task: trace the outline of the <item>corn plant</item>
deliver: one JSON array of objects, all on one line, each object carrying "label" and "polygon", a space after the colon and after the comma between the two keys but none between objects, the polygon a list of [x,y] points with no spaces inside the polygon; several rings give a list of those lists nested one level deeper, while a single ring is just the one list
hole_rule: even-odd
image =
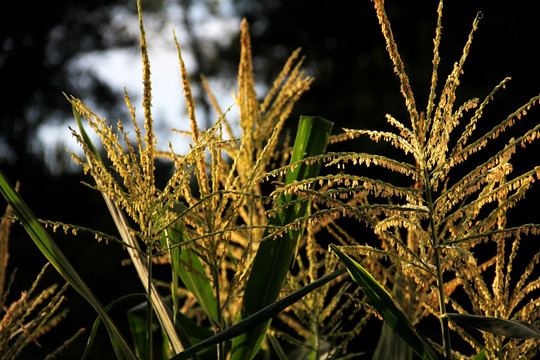
[{"label": "corn plant", "polygon": [[[215,333],[223,333],[226,341],[233,338],[226,334],[240,330],[237,336],[257,327],[249,336],[249,344],[227,346],[220,342],[216,349],[218,359],[230,352],[239,357],[250,357],[258,351],[272,316],[292,303],[290,299],[298,299],[298,295],[290,297],[276,307],[264,310],[277,300],[302,232],[292,231],[284,237],[274,240],[276,229],[306,212],[306,204],[299,209],[290,209],[285,217],[268,215],[266,211],[269,198],[262,189],[260,180],[267,171],[267,167],[280,158],[279,136],[295,102],[307,90],[312,79],[303,73],[298,50],[292,54],[266,97],[259,103],[255,89],[247,22],[242,22],[241,57],[238,75],[237,105],[240,111],[239,125],[242,136],[236,137],[226,114],[214,100],[218,119],[210,129],[199,129],[195,116],[195,105],[179,45],[173,29],[173,37],[178,53],[182,86],[185,95],[191,131],[179,135],[188,135],[192,141],[191,151],[184,155],[157,150],[152,117],[150,63],[140,4],[139,13],[143,70],[143,98],[144,128],[139,126],[129,95],[125,92],[125,100],[132,117],[135,139],[131,138],[120,121],[114,129],[106,121],[91,111],[78,99],[68,96],[79,130],[72,133],[84,149],[86,159],[71,154],[94,179],[93,187],[101,193],[119,232],[120,238],[95,232],[96,237],[120,243],[126,248],[146,294],[146,318],[142,327],[135,312],[130,312],[130,324],[136,338],[135,347],[129,346],[107,314],[107,308],[100,304],[39,222],[2,176],[3,194],[15,208],[17,217],[24,225],[38,246],[56,268],[95,308],[108,331],[117,356],[121,358],[150,358],[154,356],[153,332],[155,316],[164,335],[165,356],[170,358]],[[321,164],[299,163],[303,158],[324,152],[332,124],[318,117],[303,117],[300,122],[298,134],[292,151],[285,149],[281,158],[297,163],[284,180],[289,183],[316,175]],[[167,263],[171,267],[170,302],[161,294],[153,274],[154,266]],[[163,189],[156,186],[155,161],[168,161],[175,169]],[[100,138],[105,153],[102,157],[87,135],[82,117]],[[274,263],[263,285],[257,279],[266,260]],[[54,228],[61,226],[86,231],[83,227],[52,222]],[[345,272],[340,270],[327,277],[318,287]],[[278,203],[291,201],[292,196],[284,196]],[[264,295],[265,288],[268,284],[272,290]],[[236,295],[245,291],[244,299]],[[207,341],[217,345],[215,338]]]},{"label": "corn plant", "polygon": [[[430,89],[425,111],[419,110],[382,1],[374,0],[375,9],[410,120],[406,124],[387,114],[387,120],[397,131],[347,129],[331,137],[332,123],[319,117],[302,117],[292,146],[282,144],[280,135],[296,101],[307,91],[313,79],[303,73],[299,49],[292,54],[262,101],[256,94],[248,23],[241,22],[241,50],[235,104],[239,111],[237,128],[230,120],[232,107],[224,111],[202,78],[216,113],[216,122],[208,129],[199,128],[190,84],[177,37],[173,29],[190,131],[173,131],[190,139],[191,147],[187,154],[158,150],[153,118],[150,57],[139,3],[139,18],[143,71],[142,126],[127,91],[123,94],[131,116],[132,135],[121,120],[114,126],[87,107],[80,99],[68,96],[78,127],[71,131],[84,150],[84,158],[71,154],[93,180],[91,186],[101,194],[118,230],[118,236],[94,232],[97,238],[120,244],[126,249],[144,292],[141,304],[127,313],[134,341],[128,342],[106,311],[122,303],[122,298],[106,307],[100,304],[41,224],[89,231],[82,227],[37,219],[0,173],[0,189],[33,239],[51,263],[99,313],[89,343],[103,321],[118,359],[152,359],[158,354],[153,332],[159,327],[163,340],[159,345],[165,359],[214,358],[251,359],[260,354],[280,358],[351,358],[350,341],[360,339],[368,319],[374,315],[384,320],[385,326],[375,358],[412,358],[413,353],[424,359],[494,358],[499,359],[531,358],[537,353],[538,325],[538,253],[531,255],[518,281],[511,280],[521,244],[540,230],[540,224],[507,225],[507,214],[540,176],[539,166],[514,175],[510,160],[517,150],[540,137],[540,124],[510,140],[496,152],[469,165],[479,151],[498,140],[540,100],[537,95],[485,133],[476,135],[485,108],[510,79],[504,79],[483,100],[473,99],[456,106],[456,93],[480,15],[475,20],[462,54],[444,84],[439,85],[439,72],[443,1],[439,1]],[[389,144],[405,154],[400,158],[357,152],[326,152],[327,144],[364,137]],[[406,179],[404,184],[369,176],[366,168],[373,165],[389,170]],[[346,231],[344,217],[373,231],[372,239],[360,239]],[[440,341],[420,332],[415,326],[434,317],[440,324]],[[157,186],[156,161],[169,162],[172,171],[164,186]],[[154,274],[155,266],[169,266],[171,279],[158,279]],[[103,150],[91,143],[87,128],[98,134]],[[459,337],[470,347],[463,350],[452,346],[451,338]],[[294,331],[288,332],[270,324],[274,316]],[[359,175],[346,172],[352,165],[365,166]],[[293,343],[298,354],[286,353],[284,343]],[[385,352],[385,344],[399,344],[394,352]],[[348,271],[354,282],[345,282],[340,276]],[[483,331],[480,340],[470,327]],[[459,290],[467,296],[466,301],[456,296]],[[329,169],[329,174],[319,174],[323,165]],[[343,323],[346,318],[355,324],[349,328]]]},{"label": "corn plant", "polygon": [[[344,169],[353,165],[379,166],[405,176],[412,186],[403,186],[379,179],[340,172],[281,187],[275,191],[301,194],[322,207],[310,216],[296,221],[309,224],[344,216],[366,224],[380,240],[379,246],[363,245],[361,239],[354,239],[352,244],[332,248],[344,262],[355,281],[360,284],[369,299],[368,304],[421,358],[468,358],[469,354],[464,354],[451,347],[451,330],[470,345],[470,353],[497,359],[531,358],[537,353],[538,343],[532,339],[540,339],[537,290],[539,281],[534,272],[540,256],[538,252],[529,257],[528,264],[516,283],[511,281],[519,249],[526,235],[537,235],[540,224],[507,225],[507,212],[517,204],[540,176],[539,165],[514,176],[510,161],[518,149],[536,140],[540,134],[540,124],[511,139],[492,155],[478,161],[476,166],[468,167],[469,160],[520,120],[540,99],[536,95],[484,134],[476,135],[485,107],[510,79],[504,79],[482,100],[476,98],[456,105],[456,94],[474,33],[482,14],[476,17],[461,56],[443,85],[439,85],[439,49],[442,33],[442,15],[443,1],[439,1],[437,26],[435,34],[431,83],[425,111],[419,110],[384,8],[384,2],[374,0],[375,9],[395,72],[400,81],[400,88],[409,117],[408,123],[401,122],[390,115],[385,116],[396,132],[344,129],[344,135],[353,138],[366,137],[376,142],[384,142],[403,152],[405,161],[378,155],[359,153],[327,153],[317,158]],[[412,326],[432,316],[440,321],[441,344],[423,336]],[[399,305],[381,284],[391,286],[403,295]],[[372,270],[368,272],[346,254],[361,256]],[[312,183],[328,184],[322,191],[308,192],[303,188]],[[468,301],[460,301],[452,295],[461,288],[468,297]],[[482,330],[483,341],[472,335],[471,327]],[[496,272],[493,280],[487,275],[490,270]],[[402,358],[406,352],[392,356]],[[485,243],[489,249],[486,258]]]}]

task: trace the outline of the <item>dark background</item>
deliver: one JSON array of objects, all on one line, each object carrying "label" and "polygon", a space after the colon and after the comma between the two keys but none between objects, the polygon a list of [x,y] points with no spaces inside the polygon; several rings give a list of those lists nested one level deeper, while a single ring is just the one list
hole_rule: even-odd
[{"label": "dark background", "polygon": [[[119,89],[111,89],[92,74],[72,74],[66,67],[71,59],[86,52],[117,47],[138,47],[138,41],[110,22],[117,6],[136,11],[135,0],[93,1],[89,2],[56,0],[44,2],[15,1],[0,23],[0,78],[2,82],[0,121],[0,169],[13,182],[22,181],[21,194],[39,218],[69,222],[115,234],[114,227],[100,195],[79,183],[90,180],[80,173],[64,171],[52,174],[46,164],[42,147],[35,135],[39,124],[69,118],[70,110],[62,91],[98,103],[108,111],[107,117],[113,119],[125,116]],[[239,19],[246,16],[251,26],[255,70],[259,81],[269,85],[290,53],[299,46],[306,57],[305,68],[316,79],[310,91],[302,97],[289,121],[290,128],[294,130],[300,114],[320,115],[335,122],[334,131],[338,132],[341,127],[387,129],[384,116],[387,112],[407,125],[407,114],[371,1],[263,1],[233,0]],[[483,13],[461,81],[458,103],[473,97],[484,98],[504,77],[511,76],[512,80],[485,112],[481,128],[488,129],[540,91],[540,53],[538,43],[540,32],[536,9],[527,1],[504,2],[453,0],[444,5],[439,83],[443,83],[453,64],[460,57],[474,18],[479,11]],[[418,108],[425,109],[429,87],[437,1],[387,2],[386,8],[398,46],[412,85]],[[125,294],[142,291],[133,269],[119,265],[126,255],[118,245],[97,243],[91,236],[65,236],[58,232],[53,236],[99,299],[105,304]],[[39,359],[82,326],[89,330],[96,316],[92,309],[70,288],[66,305],[71,311],[59,328],[41,339],[42,349],[32,345],[22,358]],[[12,292],[12,299],[29,287],[45,260],[20,228],[14,226],[10,248],[10,269],[19,268]],[[234,40],[231,47],[220,48],[215,57],[205,57],[204,47],[218,45],[205,43],[188,32],[190,46],[197,61],[196,72],[235,79],[239,53],[238,41]],[[510,214],[511,221],[539,223],[535,205],[539,192],[533,190],[519,210]],[[535,165],[539,148],[533,146],[530,151],[517,153],[513,163],[517,169],[528,169]],[[100,332],[91,359],[112,359],[113,355],[104,330]],[[62,354],[63,359],[79,358],[86,341],[86,334]],[[194,2],[178,1],[189,30],[198,25],[188,20]],[[145,12],[157,14],[163,10],[163,1],[147,1],[143,3]],[[347,145],[354,151],[391,151],[381,147],[371,147],[364,142]],[[539,112],[533,109],[523,121],[523,130],[538,124]],[[63,281],[50,269],[43,285]],[[205,0],[208,10],[219,15],[219,1]],[[113,317],[122,322],[124,313],[112,311]],[[61,151],[56,157],[65,160],[69,156]],[[204,99],[199,99],[199,105],[205,106]]]}]

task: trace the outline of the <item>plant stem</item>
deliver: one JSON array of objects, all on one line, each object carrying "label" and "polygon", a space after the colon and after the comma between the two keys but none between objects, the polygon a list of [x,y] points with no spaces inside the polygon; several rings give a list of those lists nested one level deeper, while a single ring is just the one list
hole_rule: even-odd
[{"label": "plant stem", "polygon": [[[440,307],[440,311],[441,315],[446,314],[446,308],[444,296],[445,296],[444,291],[443,283],[442,270],[440,262],[440,247],[435,245],[435,258],[437,274],[437,284],[439,299]],[[450,334],[448,324],[448,319],[445,317],[441,317],[440,320],[443,337],[443,345],[445,352],[445,357],[447,360],[451,360],[451,353]]]},{"label": "plant stem", "polygon": [[149,360],[153,359],[153,352],[152,331],[152,324],[153,320],[152,319],[153,315],[152,296],[152,291],[150,291],[152,282],[152,263],[151,246],[149,243],[147,251],[148,283],[148,289],[147,294],[148,292],[147,311],[147,359]]},{"label": "plant stem", "polygon": [[429,211],[429,223],[434,250],[434,254],[437,278],[437,284],[440,312],[441,316],[439,320],[441,325],[442,341],[445,354],[445,359],[451,360],[451,351],[450,334],[448,324],[448,319],[442,315],[446,314],[445,296],[444,292],[443,271],[440,258],[441,254],[441,250],[437,236],[437,232],[434,219],[435,213],[429,175],[426,167],[424,167],[424,180],[427,204]]},{"label": "plant stem", "polygon": [[309,349],[309,353],[307,357],[308,360],[316,360],[320,358],[320,345],[319,330],[319,326],[315,318],[312,318],[310,321],[311,333],[309,341],[310,348]]},{"label": "plant stem", "polygon": [[[221,309],[220,295],[219,276],[218,264],[214,263],[212,268],[213,274],[216,290],[216,300],[217,304],[218,322],[215,326],[216,328],[216,333],[222,331],[223,327],[223,321]],[[224,343],[222,343],[217,345],[217,359],[220,360],[225,359],[225,354]]]}]

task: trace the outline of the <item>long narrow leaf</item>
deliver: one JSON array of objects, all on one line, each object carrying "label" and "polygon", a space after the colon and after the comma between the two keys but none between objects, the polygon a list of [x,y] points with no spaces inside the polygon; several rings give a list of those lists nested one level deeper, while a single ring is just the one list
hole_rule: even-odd
[{"label": "long narrow leaf", "polygon": [[[100,324],[101,324],[101,318],[98,316],[94,322],[92,328],[85,350],[82,356],[81,355],[81,360],[86,360],[88,357],[91,349]],[[113,301],[106,306],[105,305],[105,310],[108,312],[117,304],[128,299],[131,299],[135,297],[141,297],[146,298],[146,294],[142,293],[139,294],[135,293],[136,294],[131,294],[123,296]]]},{"label": "long narrow leaf", "polygon": [[384,322],[382,326],[381,334],[378,341],[372,360],[384,360],[388,359],[399,360],[411,360],[415,357],[411,347],[385,322]]},{"label": "long narrow leaf", "polygon": [[[179,277],[178,273],[180,265],[180,249],[173,245],[173,240],[174,241],[168,233],[169,230],[165,230],[160,238],[163,247],[167,249],[169,254],[170,259],[172,276],[171,289],[171,293],[173,308],[173,321],[176,322],[177,315],[179,310],[179,298],[178,294],[179,284]],[[183,230],[181,226],[176,227],[178,228],[171,230],[174,231],[181,231]]]},{"label": "long narrow leaf", "polygon": [[200,326],[192,320],[182,313],[178,313],[177,322],[183,326],[181,327],[185,330],[193,344],[197,344],[202,341],[207,339],[214,335],[214,332],[206,327]]},{"label": "long narrow leaf", "polygon": [[186,266],[181,264],[178,268],[178,274],[186,287],[192,293],[203,308],[210,319],[215,323],[219,323],[219,319],[217,301],[213,292],[209,278],[205,276],[206,272],[197,254],[187,249],[181,249],[180,253],[180,257]]},{"label": "long narrow leaf", "polygon": [[507,336],[507,337],[525,339],[540,339],[540,330],[536,327],[526,322],[515,320],[510,320],[498,318],[465,314],[447,313],[441,317],[445,317],[460,325],[471,327],[498,335]]},{"label": "long narrow leaf", "polygon": [[485,351],[484,349],[480,351],[473,359],[474,360],[487,360],[487,354],[486,356]]},{"label": "long narrow leaf", "polygon": [[[385,321],[382,326],[381,332],[372,360],[384,360],[388,359],[403,360],[412,360],[415,354],[410,347]],[[396,303],[400,306],[404,304],[403,282],[399,274],[395,276],[395,281],[391,295]]]},{"label": "long narrow leaf", "polygon": [[84,282],[47,232],[41,225],[36,217],[24,201],[16,192],[2,172],[0,170],[0,191],[6,200],[13,208],[16,215],[36,245],[49,261],[77,292],[83,296],[96,311],[104,323],[108,332],[117,357],[119,359],[137,360],[135,355],[104,308]]},{"label": "long narrow leaf", "polygon": [[397,306],[389,293],[378,283],[374,277],[370,274],[359,264],[351,258],[339,250],[336,245],[331,244],[331,248],[345,265],[354,281],[361,286],[363,291],[369,299],[371,304],[391,328],[395,330],[413,350],[418,355],[423,359],[436,359],[440,357],[438,353],[418,334],[404,313]]},{"label": "long narrow leaf", "polygon": [[286,308],[297,302],[307,294],[324,285],[330,281],[344,274],[346,269],[342,268],[311,283],[283,298],[247,317],[243,320],[227,329],[217,334],[186,350],[170,359],[171,360],[181,360],[188,359],[198,352],[210,346],[229,340],[247,332],[251,332],[255,328],[268,321]]},{"label": "long narrow leaf", "polygon": [[127,311],[127,318],[135,349],[136,353],[139,358],[143,359],[148,352],[147,347],[147,306],[146,302],[144,302]]},{"label": "long narrow leaf", "polygon": [[271,335],[268,338],[269,342],[277,356],[277,360],[288,360],[288,358],[284,350],[281,346],[279,342],[276,338],[275,336]]},{"label": "long narrow leaf", "polygon": [[[136,353],[141,359],[147,352],[147,301],[140,304],[127,311],[127,317],[130,330],[134,343]],[[213,335],[213,332],[205,328],[199,326],[181,313],[178,313],[178,321],[182,326],[181,328],[178,324],[178,331],[183,343],[188,344],[188,347],[191,347],[191,339],[206,339]],[[167,353],[168,355],[171,347],[166,333],[162,330],[162,347],[164,358],[168,359]],[[198,357],[194,356],[194,360],[198,360]],[[146,299],[146,294],[141,295]],[[115,304],[111,304],[107,308],[108,308]],[[127,298],[134,295],[123,297]],[[197,343],[201,341],[199,340],[194,342]],[[183,332],[187,329],[187,333]],[[156,324],[154,319],[154,324]]]},{"label": "long narrow leaf", "polygon": [[171,226],[163,232],[163,236],[168,243],[164,245],[170,249],[171,260],[171,264],[173,271],[173,299],[175,290],[174,287],[175,281],[179,277],[189,291],[193,294],[208,316],[214,323],[219,323],[217,300],[213,292],[212,286],[200,259],[196,253],[184,247],[180,248],[176,245],[183,243],[183,224],[180,222]]},{"label": "long narrow leaf", "polygon": [[[298,239],[302,235],[302,230],[291,230],[285,236],[275,239],[264,241],[259,246],[243,297],[243,305],[240,319],[247,317],[275,301],[278,297],[287,273],[293,259]],[[291,164],[307,157],[321,154],[325,152],[333,123],[319,117],[301,116],[300,121],[291,159]],[[231,360],[249,360],[255,355],[259,348],[270,324],[270,321],[237,338],[233,342]],[[290,206],[276,216],[269,218],[269,225],[281,226],[292,223],[296,218],[305,216],[307,205],[307,201],[297,206]],[[320,169],[320,162],[309,165],[303,164],[288,173],[286,177],[286,184],[290,184],[296,181],[317,176]],[[296,195],[287,194],[280,197],[276,206],[280,206],[296,199]],[[263,238],[267,236],[268,232],[264,232]]]}]

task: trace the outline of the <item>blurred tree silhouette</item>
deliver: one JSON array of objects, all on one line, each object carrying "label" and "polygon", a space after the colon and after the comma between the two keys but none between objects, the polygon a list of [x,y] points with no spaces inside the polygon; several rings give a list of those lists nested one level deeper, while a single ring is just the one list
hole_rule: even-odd
[{"label": "blurred tree silhouette", "polygon": [[[89,2],[52,0],[45,2],[13,1],[0,24],[0,76],[4,90],[2,111],[0,115],[0,164],[8,164],[12,168],[25,164],[17,172],[26,178],[32,168],[29,163],[35,166],[39,163],[40,144],[34,139],[39,126],[46,121],[58,121],[70,115],[70,108],[62,95],[62,91],[77,94],[100,104],[105,108],[114,109],[122,100],[119,96],[113,96],[108,85],[92,74],[76,74],[72,63],[78,56],[91,51],[97,51],[126,46],[136,46],[138,38],[131,35],[113,21],[117,9],[121,7],[136,14],[136,5],[134,1],[126,0],[105,1],[99,0]],[[146,8],[150,10],[158,9],[161,5],[161,1],[148,0]]]}]

